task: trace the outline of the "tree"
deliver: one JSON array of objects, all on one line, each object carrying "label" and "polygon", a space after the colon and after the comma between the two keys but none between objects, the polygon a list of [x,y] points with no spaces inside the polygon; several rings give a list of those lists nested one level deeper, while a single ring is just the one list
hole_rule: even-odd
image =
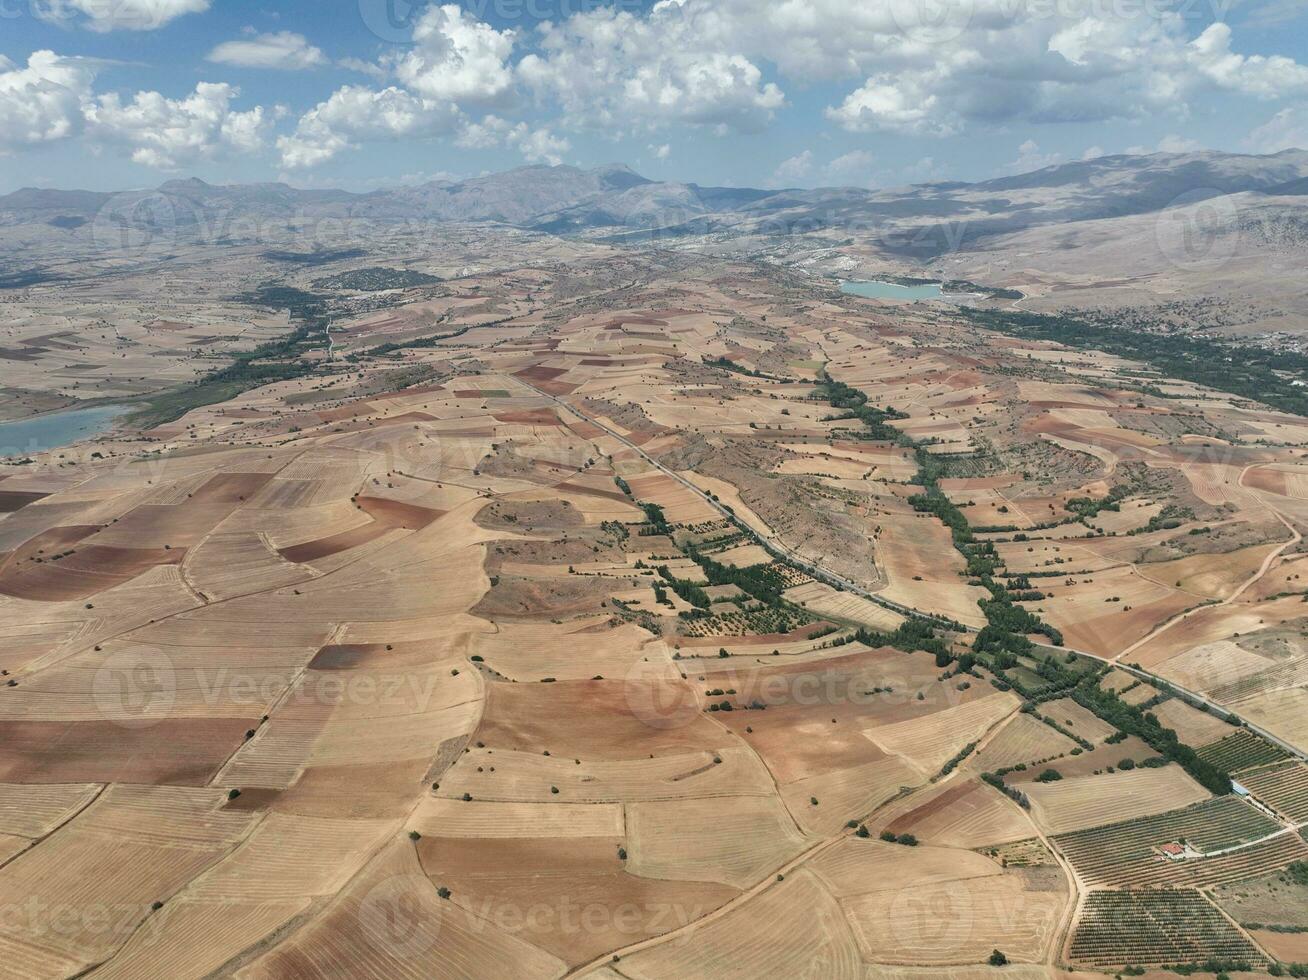
[{"label": "tree", "polygon": [[1009,961],[1005,954],[996,948],[990,956],[988,961],[990,965],[997,967],[1007,965]]}]

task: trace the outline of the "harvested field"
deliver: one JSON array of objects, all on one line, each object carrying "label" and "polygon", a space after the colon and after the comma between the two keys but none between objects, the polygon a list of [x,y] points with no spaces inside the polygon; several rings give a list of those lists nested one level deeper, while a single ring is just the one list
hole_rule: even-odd
[{"label": "harvested field", "polygon": [[695,931],[692,941],[665,943],[622,959],[622,974],[641,980],[678,977],[714,977],[723,980],[750,980],[765,975],[800,976],[815,963],[822,963],[822,976],[834,980],[862,980],[863,970],[859,949],[842,909],[812,873],[803,869],[771,887],[745,905]]},{"label": "harvested field", "polygon": [[1010,843],[1027,838],[1032,832],[1031,823],[1018,807],[996,790],[979,780],[959,781],[917,794],[910,803],[894,806],[876,817],[875,828],[898,834],[909,833],[925,843],[951,847],[980,848]]},{"label": "harvested field", "polygon": [[1022,713],[1005,726],[990,742],[976,752],[973,758],[968,761],[967,766],[983,771],[990,771],[1051,758],[1067,753],[1077,747],[1073,741],[1029,714]]},{"label": "harvested field", "polygon": [[1178,698],[1171,698],[1154,707],[1153,712],[1164,726],[1173,730],[1184,743],[1194,747],[1207,746],[1232,734],[1231,727],[1228,723],[1212,714],[1195,708]]},{"label": "harvested field", "polygon": [[1048,834],[1063,834],[1109,823],[1151,816],[1208,799],[1210,795],[1178,765],[1169,765],[1160,769],[1142,768],[1108,774],[1090,775],[1048,783],[1024,783],[1023,790],[1032,801],[1032,813]]},{"label": "harvested field", "polygon": [[850,838],[810,862],[813,872],[820,876],[845,911],[866,960],[918,964],[983,963],[993,949],[1003,947],[1014,961],[1039,962],[1068,899],[1063,873],[1055,868],[1006,870],[990,859],[967,851],[926,847],[915,848]]},{"label": "harvested field", "polygon": [[925,775],[933,775],[957,753],[961,743],[975,742],[991,727],[1020,705],[1011,695],[996,693],[965,704],[937,711],[923,718],[865,729],[866,736],[885,752],[897,755]]},{"label": "harvested field", "polygon": [[[0,468],[0,907],[68,909],[70,929],[8,915],[0,925],[0,975],[19,977],[558,978],[575,971],[605,979],[848,977],[852,980],[1053,980],[1071,904],[1069,869],[1085,889],[1244,889],[1246,914],[1298,901],[1287,867],[1308,851],[1300,836],[1239,797],[1213,800],[1136,736],[1121,739],[1068,696],[1088,660],[1025,645],[1003,623],[1002,591],[1074,646],[1117,655],[1180,609],[1212,599],[1125,656],[1292,740],[1308,741],[1307,557],[1298,546],[1258,569],[1308,518],[1301,454],[1308,428],[1255,402],[1164,377],[1143,363],[982,329],[947,303],[891,304],[837,295],[823,275],[899,275],[861,245],[782,235],[763,263],[734,248],[646,251],[599,228],[561,237],[516,230],[508,224],[448,222],[418,250],[360,227],[349,250],[278,259],[251,244],[171,239],[167,253],[82,261],[77,229],[20,223],[34,266],[82,271],[5,294],[9,378],[0,413],[18,419],[94,395],[189,411],[144,433],[122,428]],[[1304,818],[1303,767],[1174,697],[1149,709],[1288,820]],[[268,382],[211,405],[209,373],[252,351]],[[975,628],[925,630],[873,599],[889,599]],[[899,441],[843,406],[896,407]],[[1156,690],[1117,669],[1105,684],[1142,706]],[[1177,923],[1175,958],[1225,948]],[[267,308],[251,300],[270,281],[313,306]],[[973,647],[988,612],[995,620],[972,670],[944,662]],[[1063,288],[1044,280],[1020,284],[1034,302]],[[286,331],[330,318],[329,343],[318,334]],[[1009,795],[979,777],[1004,768]]]},{"label": "harvested field", "polygon": [[634,803],[627,807],[629,871],[642,877],[720,882],[739,888],[749,887],[786,862],[802,849],[807,842],[776,797],[740,797],[733,799],[694,800]]},{"label": "harvested field", "polygon": [[368,873],[353,880],[338,904],[236,973],[243,980],[268,980],[290,976],[344,979],[365,976],[458,980],[471,976],[506,976],[529,978],[555,978],[564,974],[563,962],[438,898],[436,887],[425,875],[409,842],[395,841],[371,864]]}]

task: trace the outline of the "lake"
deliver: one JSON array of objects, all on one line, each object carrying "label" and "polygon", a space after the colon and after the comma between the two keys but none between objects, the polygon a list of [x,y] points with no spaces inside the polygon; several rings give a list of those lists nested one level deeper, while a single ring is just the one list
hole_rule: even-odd
[{"label": "lake", "polygon": [[940,283],[905,285],[879,281],[845,281],[840,284],[842,292],[863,297],[872,298],[910,300],[937,299],[943,296]]},{"label": "lake", "polygon": [[121,405],[106,405],[51,413],[26,419],[0,423],[0,458],[24,456],[61,447],[109,430],[115,419],[128,411],[128,407]]}]

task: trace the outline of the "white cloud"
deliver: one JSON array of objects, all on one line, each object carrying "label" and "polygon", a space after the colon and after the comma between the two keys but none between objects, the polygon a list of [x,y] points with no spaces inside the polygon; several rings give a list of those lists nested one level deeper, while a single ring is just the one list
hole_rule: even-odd
[{"label": "white cloud", "polygon": [[541,54],[528,54],[518,65],[518,74],[540,98],[556,100],[572,124],[610,129],[628,127],[655,128],[678,123],[749,132],[762,130],[785,101],[778,85],[764,81],[762,72],[748,57],[697,34],[677,4],[659,3],[644,17],[604,8],[576,14],[559,24],[542,25]]},{"label": "white cloud", "polygon": [[43,50],[32,53],[25,67],[21,67],[0,56],[0,152],[10,148],[62,139],[76,134],[82,127],[82,102],[89,97],[95,70],[85,61],[58,56],[53,51]]},{"label": "white cloud", "polygon": [[939,99],[917,80],[882,74],[868,79],[867,83],[848,95],[840,106],[827,109],[826,115],[848,132],[863,132],[878,129],[945,135],[955,127],[954,123],[939,118],[937,114]]},{"label": "white cloud", "polygon": [[1188,61],[1199,73],[1220,87],[1235,90],[1262,98],[1274,98],[1308,90],[1308,67],[1303,66],[1284,56],[1239,55],[1230,50],[1231,32],[1229,25],[1219,22],[1209,26],[1188,47]]},{"label": "white cloud", "polygon": [[1157,146],[1157,151],[1163,153],[1189,153],[1201,150],[1204,148],[1200,142],[1174,134],[1168,134],[1161,138]]},{"label": "white cloud", "polygon": [[510,122],[492,114],[476,122],[469,121],[462,126],[456,139],[456,144],[466,149],[489,149],[503,145],[506,137],[513,127]]},{"label": "white cloud", "polygon": [[1106,152],[1102,146],[1094,145],[1085,150],[1081,157],[1084,162],[1104,156]]},{"label": "white cloud", "polygon": [[240,92],[228,84],[200,83],[191,95],[179,100],[168,99],[157,92],[140,92],[125,104],[116,93],[103,95],[83,108],[91,137],[101,142],[126,146],[134,162],[159,169],[175,169],[228,153],[254,153],[262,149],[270,121],[261,106],[247,111],[234,111],[230,103]]},{"label": "white cloud", "polygon": [[1266,122],[1254,129],[1244,141],[1247,148],[1260,153],[1273,153],[1288,149],[1308,149],[1308,106],[1296,105],[1280,110]]},{"label": "white cloud", "polygon": [[1022,174],[1042,169],[1063,162],[1063,154],[1056,152],[1042,153],[1037,143],[1033,140],[1026,140],[1018,148],[1018,155],[1015,159],[1002,168],[1001,172],[1011,174]]},{"label": "white cloud", "polygon": [[529,162],[546,163],[556,167],[562,163],[562,155],[571,149],[568,139],[556,137],[547,129],[529,129],[523,122],[510,135],[508,139]]},{"label": "white cloud", "polygon": [[772,181],[775,186],[793,185],[807,178],[813,172],[814,156],[810,150],[806,149],[799,154],[784,160],[775,170],[772,177]]},{"label": "white cloud", "polygon": [[665,160],[669,158],[671,151],[671,146],[667,143],[655,146],[651,144],[648,148],[651,153],[659,160]]},{"label": "white cloud", "polygon": [[387,73],[386,69],[377,64],[353,57],[340,58],[336,63],[338,67],[372,77],[378,80],[386,79]]},{"label": "white cloud", "polygon": [[393,86],[377,91],[360,86],[345,86],[301,117],[294,134],[277,139],[283,166],[294,169],[316,166],[363,141],[434,137],[451,131],[460,117],[455,106],[427,100]]},{"label": "white cloud", "polygon": [[397,79],[410,90],[430,99],[450,101],[466,105],[502,105],[512,97],[513,75],[509,59],[513,50],[514,36],[512,31],[498,31],[462,11],[456,4],[428,8],[416,23],[413,36],[415,47],[393,60],[393,66]]},{"label": "white cloud", "polygon": [[100,33],[121,29],[142,31],[158,29],[176,18],[187,14],[204,12],[210,7],[210,0],[35,0],[33,10],[40,19],[58,23],[75,23]]},{"label": "white cloud", "polygon": [[877,157],[869,150],[855,150],[837,157],[827,164],[824,171],[828,178],[837,183],[845,184],[849,183],[866,186],[877,182],[872,171]]},{"label": "white cloud", "polygon": [[[645,17],[629,21],[610,15],[571,19],[568,29],[548,36],[557,50],[548,56],[565,79],[578,79],[598,66],[607,85],[626,80],[610,63],[637,64],[673,57],[734,56],[750,64],[774,63],[783,77],[804,81],[854,78],[855,86],[827,110],[829,119],[851,132],[882,130],[940,135],[1015,123],[1086,122],[1153,117],[1167,113],[1183,119],[1196,99],[1219,88],[1270,99],[1304,90],[1307,68],[1286,57],[1233,54],[1231,28],[1218,22],[1192,38],[1194,19],[1175,5],[1033,4],[999,0],[960,0],[932,5],[916,0],[855,4],[838,0],[664,0]],[[600,97],[599,123],[608,126],[621,124],[621,99]],[[662,104],[669,115],[679,102],[672,90]],[[579,82],[579,100],[591,99],[586,82]],[[601,40],[588,42],[582,23]],[[538,67],[529,60],[522,67],[528,76]]]},{"label": "white cloud", "polygon": [[1161,138],[1156,145],[1151,147],[1146,145],[1132,145],[1125,148],[1122,152],[1128,155],[1147,155],[1159,153],[1168,153],[1173,154],[1190,153],[1204,149],[1203,145],[1197,141],[1173,134],[1169,134]]},{"label": "white cloud", "polygon": [[318,67],[327,63],[327,59],[320,49],[310,44],[303,35],[287,31],[268,34],[259,34],[243,39],[225,42],[216,46],[206,58],[210,62],[250,68],[289,70],[303,70]]},{"label": "white cloud", "polygon": [[457,146],[472,149],[488,149],[503,146],[515,147],[530,162],[544,162],[556,167],[562,162],[562,155],[572,148],[567,138],[557,137],[547,129],[532,129],[524,121],[515,124],[494,115],[488,115],[478,122],[465,122],[456,139]]}]

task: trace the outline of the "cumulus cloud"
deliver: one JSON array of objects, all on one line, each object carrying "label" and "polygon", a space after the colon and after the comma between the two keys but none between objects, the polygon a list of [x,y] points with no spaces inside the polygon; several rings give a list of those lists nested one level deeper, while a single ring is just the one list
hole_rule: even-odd
[{"label": "cumulus cloud", "polygon": [[303,70],[319,67],[327,63],[327,59],[320,49],[310,44],[303,35],[287,31],[274,33],[258,34],[238,40],[224,42],[216,46],[206,58],[210,62],[241,67],[284,70]]},{"label": "cumulus cloud", "polygon": [[755,132],[763,129],[785,100],[777,84],[764,81],[761,69],[744,55],[698,34],[678,3],[659,2],[645,17],[605,8],[577,14],[560,23],[542,25],[541,54],[529,54],[518,63],[518,75],[540,98],[557,101],[572,125],[608,128],[655,127],[677,124],[711,126],[723,131]]},{"label": "cumulus cloud", "polygon": [[800,153],[785,160],[777,166],[772,177],[772,183],[776,186],[792,185],[802,181],[812,173],[814,164],[814,155],[810,150],[806,149]]},{"label": "cumulus cloud", "polygon": [[182,99],[169,99],[157,92],[139,92],[126,103],[115,93],[103,95],[85,105],[84,112],[89,133],[97,141],[125,146],[134,162],[159,169],[176,169],[231,152],[250,153],[261,150],[270,121],[261,106],[244,112],[234,110],[230,104],[240,91],[224,83],[199,83],[192,94]]},{"label": "cumulus cloud", "polygon": [[[605,86],[596,120],[610,127],[642,107],[627,91],[644,63],[681,59],[709,60],[718,55],[738,58],[748,65],[775,64],[783,77],[805,82],[854,78],[854,86],[827,110],[828,119],[852,133],[879,130],[946,136],[977,127],[997,127],[1013,123],[1088,122],[1188,113],[1191,102],[1208,90],[1225,89],[1260,97],[1285,96],[1303,90],[1305,67],[1288,58],[1236,54],[1230,27],[1219,22],[1192,38],[1194,20],[1170,5],[1030,4],[988,0],[933,4],[910,0],[857,4],[834,0],[662,0],[647,16],[627,19],[605,12],[574,17],[550,34],[546,61],[557,70],[559,86],[588,72]],[[674,114],[686,94],[668,84],[657,103],[666,117]],[[582,81],[574,98],[578,104],[595,98]],[[539,65],[527,59],[523,75],[535,75]]]},{"label": "cumulus cloud", "polygon": [[509,136],[509,143],[516,147],[526,160],[531,162],[546,163],[555,167],[562,163],[562,155],[572,148],[567,139],[554,136],[548,129],[531,129],[521,122]]},{"label": "cumulus cloud", "polygon": [[870,185],[876,182],[873,169],[877,157],[869,150],[855,150],[837,157],[827,164],[824,171],[828,178],[838,183],[848,183],[860,185]]},{"label": "cumulus cloud", "polygon": [[1018,148],[1018,153],[1016,158],[1001,169],[1001,173],[1014,174],[1027,173],[1055,165],[1063,161],[1063,155],[1057,152],[1043,153],[1035,140],[1026,140]]},{"label": "cumulus cloud", "polygon": [[35,0],[32,8],[38,17],[48,21],[65,24],[76,24],[101,33],[116,30],[155,30],[183,15],[203,12],[209,9],[211,0]]},{"label": "cumulus cloud", "polygon": [[1209,26],[1187,48],[1188,62],[1203,76],[1222,88],[1231,89],[1262,98],[1276,98],[1308,90],[1308,68],[1284,56],[1241,55],[1231,51],[1231,29],[1227,24],[1218,22]]},{"label": "cumulus cloud", "polygon": [[647,148],[658,160],[665,160],[669,158],[671,151],[671,146],[667,143],[659,145],[651,145]]},{"label": "cumulus cloud", "polygon": [[1254,129],[1245,140],[1245,145],[1251,150],[1261,153],[1273,153],[1288,149],[1308,149],[1308,106],[1296,105],[1280,110],[1267,121]]},{"label": "cumulus cloud", "polygon": [[839,106],[827,108],[827,117],[849,132],[865,132],[877,129],[945,135],[957,128],[954,120],[938,116],[939,98],[917,79],[881,74],[868,79],[863,86],[849,94]]},{"label": "cumulus cloud", "polygon": [[76,134],[82,127],[82,104],[89,96],[95,72],[89,63],[77,59],[61,57],[48,49],[32,53],[25,66],[19,66],[0,55],[0,151],[62,139]]},{"label": "cumulus cloud", "polygon": [[513,87],[513,70],[509,62],[514,44],[513,32],[495,30],[453,4],[427,8],[415,25],[413,35],[415,46],[392,61],[396,77],[408,89],[430,99],[451,101],[463,105],[501,105],[510,99]]},{"label": "cumulus cloud", "polygon": [[344,86],[303,115],[293,134],[277,139],[283,166],[292,169],[316,166],[363,141],[434,137],[451,131],[460,117],[456,106],[425,99],[393,86],[377,91],[361,86]]},{"label": "cumulus cloud", "polygon": [[456,139],[457,146],[473,149],[488,149],[503,146],[515,147],[529,162],[544,163],[556,166],[562,163],[562,155],[572,149],[568,139],[556,136],[547,128],[533,129],[524,122],[515,124],[494,115],[489,115],[477,122],[465,122]]}]

